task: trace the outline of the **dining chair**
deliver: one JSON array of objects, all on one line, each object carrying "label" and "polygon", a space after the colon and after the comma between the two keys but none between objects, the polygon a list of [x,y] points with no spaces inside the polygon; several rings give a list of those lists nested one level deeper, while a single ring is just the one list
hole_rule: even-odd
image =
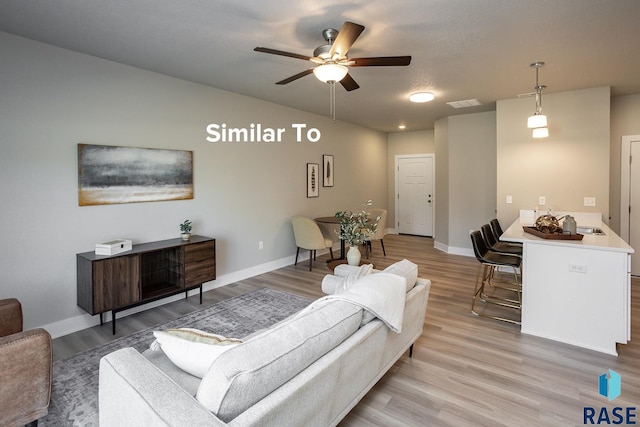
[{"label": "dining chair", "polygon": [[376,218],[380,217],[378,222],[376,231],[368,240],[364,242],[365,246],[365,258],[368,258],[368,253],[370,249],[372,252],[372,241],[379,240],[383,251],[383,255],[386,256],[386,252],[383,240],[386,228],[387,214],[387,210],[383,209],[379,209],[370,209],[369,212],[371,221],[376,219]]},{"label": "dining chair", "polygon": [[297,248],[295,262],[294,266],[297,264],[300,248],[305,249],[310,251],[309,260],[309,271],[312,271],[312,263],[316,256],[316,251],[319,249],[329,249],[332,260],[333,258],[333,254],[332,250],[333,240],[324,236],[318,224],[313,219],[302,216],[293,216],[291,219],[296,244]]},{"label": "dining chair", "polygon": [[[490,251],[480,231],[476,230],[471,233],[471,238],[474,254],[479,263],[471,306],[471,312],[475,315],[516,324],[520,324],[520,319],[514,319],[497,315],[487,314],[476,311],[475,306],[477,299],[488,304],[492,304],[517,310],[521,310],[522,304],[522,293],[521,282],[518,274],[521,264],[521,258],[517,256],[504,254]],[[491,281],[494,276],[494,270],[498,268],[505,268],[511,270],[513,277],[513,281],[506,282],[506,286],[501,286]],[[497,294],[503,290],[515,293],[515,297],[506,297]],[[494,288],[491,296],[487,292],[486,285],[488,285]]]}]

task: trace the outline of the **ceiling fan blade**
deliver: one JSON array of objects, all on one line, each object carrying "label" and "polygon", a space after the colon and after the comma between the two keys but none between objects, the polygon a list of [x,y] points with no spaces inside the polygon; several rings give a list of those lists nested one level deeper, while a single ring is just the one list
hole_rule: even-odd
[{"label": "ceiling fan blade", "polygon": [[361,25],[346,21],[343,25],[331,47],[330,56],[332,59],[337,53],[337,58],[341,58],[345,57],[348,51],[364,29],[365,27]]},{"label": "ceiling fan blade", "polygon": [[307,60],[311,60],[312,58],[308,56],[298,54],[279,50],[262,47],[255,47],[254,51],[271,54],[289,57],[298,59]]},{"label": "ceiling fan blade", "polygon": [[304,71],[285,79],[276,83],[278,85],[284,85],[303,77],[312,73],[313,73],[313,69],[308,69]]},{"label": "ceiling fan blade", "polygon": [[351,91],[359,88],[359,86],[356,81],[352,78],[350,74],[347,73],[343,79],[339,81],[342,85],[347,91]]},{"label": "ceiling fan blade", "polygon": [[410,64],[411,60],[411,56],[394,56],[390,57],[381,57],[359,58],[349,58],[350,63],[349,65],[353,67],[372,66],[406,66]]}]

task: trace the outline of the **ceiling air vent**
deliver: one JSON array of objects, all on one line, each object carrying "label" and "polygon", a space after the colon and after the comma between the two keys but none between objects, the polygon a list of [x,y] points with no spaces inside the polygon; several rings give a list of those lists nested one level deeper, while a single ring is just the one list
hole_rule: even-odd
[{"label": "ceiling air vent", "polygon": [[481,104],[477,99],[466,99],[468,100],[463,100],[457,101],[447,102],[447,104],[456,109],[463,108],[465,108],[482,105]]}]

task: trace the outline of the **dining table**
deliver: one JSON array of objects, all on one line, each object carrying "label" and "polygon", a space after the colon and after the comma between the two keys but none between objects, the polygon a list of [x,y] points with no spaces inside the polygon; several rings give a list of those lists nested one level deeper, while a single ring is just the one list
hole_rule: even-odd
[{"label": "dining table", "polygon": [[[324,216],[313,219],[318,223],[321,224],[328,224],[333,225],[340,224],[339,218],[332,216]],[[344,240],[340,239],[340,257],[336,260],[345,260],[345,244]],[[332,259],[327,262],[333,261]]]}]

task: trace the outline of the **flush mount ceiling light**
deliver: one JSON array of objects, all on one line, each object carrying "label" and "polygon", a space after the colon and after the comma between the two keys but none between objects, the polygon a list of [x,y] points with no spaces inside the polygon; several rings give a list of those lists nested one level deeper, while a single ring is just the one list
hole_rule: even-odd
[{"label": "flush mount ceiling light", "polygon": [[527,127],[533,129],[532,136],[535,138],[543,138],[549,136],[547,125],[547,116],[542,114],[542,91],[547,86],[539,84],[538,76],[539,68],[543,67],[546,63],[538,61],[529,65],[536,69],[536,86],[535,84],[536,107],[535,112],[532,116],[528,117],[527,123]]},{"label": "flush mount ceiling light", "polygon": [[417,92],[412,94],[411,94],[409,98],[411,102],[418,103],[422,103],[429,102],[435,99],[435,95],[433,93],[429,92]]},{"label": "flush mount ceiling light", "polygon": [[333,82],[333,83],[341,81],[348,73],[348,66],[342,65],[335,63],[325,63],[327,64],[320,65],[314,68],[313,72],[317,79],[321,81],[326,83]]}]

